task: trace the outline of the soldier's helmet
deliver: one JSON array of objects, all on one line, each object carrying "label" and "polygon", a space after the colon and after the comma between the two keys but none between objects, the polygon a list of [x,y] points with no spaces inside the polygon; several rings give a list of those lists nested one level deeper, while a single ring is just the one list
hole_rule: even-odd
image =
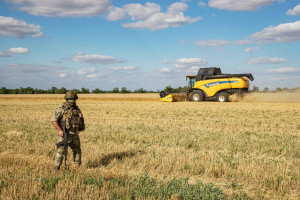
[{"label": "soldier's helmet", "polygon": [[69,91],[65,94],[64,99],[69,100],[73,100],[78,99],[77,93],[75,91],[71,90],[72,91]]}]

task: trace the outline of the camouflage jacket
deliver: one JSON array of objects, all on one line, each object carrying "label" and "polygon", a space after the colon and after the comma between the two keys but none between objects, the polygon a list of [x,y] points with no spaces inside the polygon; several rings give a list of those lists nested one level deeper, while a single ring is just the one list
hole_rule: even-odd
[{"label": "camouflage jacket", "polygon": [[[63,104],[56,109],[54,114],[53,115],[51,120],[52,122],[56,122],[60,123],[60,121],[64,118],[66,118],[66,132],[70,134],[74,134],[78,133],[78,128],[74,127],[74,124],[72,120],[73,119],[72,117],[77,115],[78,116],[81,111],[78,106],[73,107],[69,106],[65,101]],[[72,110],[73,111],[69,112],[71,108]],[[69,116],[66,116],[67,115]]]}]

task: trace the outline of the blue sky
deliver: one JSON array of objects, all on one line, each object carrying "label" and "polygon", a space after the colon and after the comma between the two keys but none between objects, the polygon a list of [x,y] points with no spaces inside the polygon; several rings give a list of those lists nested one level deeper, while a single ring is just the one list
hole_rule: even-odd
[{"label": "blue sky", "polygon": [[51,87],[82,88],[109,90],[124,87],[131,90],[142,88],[149,90],[162,90],[168,85],[175,87],[188,85],[185,79],[185,75],[195,75],[200,67],[220,67],[224,73],[252,73],[255,79],[251,84],[262,89],[266,87],[273,89],[280,87],[296,88],[300,86],[300,0],[202,0],[154,1],[79,0],[0,0],[0,86],[8,88],[27,87],[46,89]]}]

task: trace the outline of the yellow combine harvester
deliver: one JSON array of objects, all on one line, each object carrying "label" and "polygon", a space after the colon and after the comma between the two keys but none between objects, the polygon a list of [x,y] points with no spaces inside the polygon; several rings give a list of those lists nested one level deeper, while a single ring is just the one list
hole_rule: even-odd
[{"label": "yellow combine harvester", "polygon": [[239,74],[222,74],[220,68],[211,67],[213,68],[200,68],[197,75],[187,75],[186,77],[189,81],[190,90],[186,93],[176,94],[167,94],[163,91],[160,92],[161,101],[165,102],[186,101],[197,101],[212,100],[216,100],[220,102],[225,102],[229,101],[229,95],[233,94],[237,94],[242,97],[245,93],[249,92],[249,80],[253,81],[254,79],[251,73]]}]

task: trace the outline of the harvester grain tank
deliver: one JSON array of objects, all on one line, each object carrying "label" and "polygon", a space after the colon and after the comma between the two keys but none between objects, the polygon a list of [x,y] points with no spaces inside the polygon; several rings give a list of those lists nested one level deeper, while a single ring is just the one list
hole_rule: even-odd
[{"label": "harvester grain tank", "polygon": [[197,75],[187,75],[186,78],[188,81],[190,88],[188,92],[179,94],[167,94],[163,91],[160,93],[161,101],[165,102],[184,101],[195,101],[216,100],[220,102],[225,102],[229,101],[229,95],[236,94],[242,97],[249,92],[249,80],[253,81],[254,79],[251,73],[237,74],[223,74],[220,68],[212,67],[210,68],[200,68]]}]

